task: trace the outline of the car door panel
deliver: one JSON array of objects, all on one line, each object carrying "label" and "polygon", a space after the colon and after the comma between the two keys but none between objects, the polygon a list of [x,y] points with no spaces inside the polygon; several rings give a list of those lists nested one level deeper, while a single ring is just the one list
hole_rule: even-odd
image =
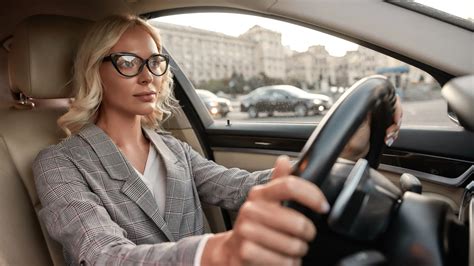
[{"label": "car door panel", "polygon": [[[284,137],[280,138],[264,136],[264,131],[261,127],[253,135],[250,131],[245,132],[250,136],[243,137],[242,128],[239,132],[239,136],[233,135],[227,135],[221,131],[213,129],[209,129],[208,134],[209,142],[215,161],[227,167],[236,167],[252,171],[267,169],[272,167],[274,162],[279,155],[285,154],[290,156],[293,160],[297,159],[299,152],[303,147],[307,137],[302,139],[297,139],[290,137]],[[394,148],[386,150],[382,157],[382,162],[379,169],[386,177],[399,187],[400,174],[407,173],[411,173],[418,177],[422,183],[423,187],[423,193],[445,200],[451,206],[456,210],[460,203],[463,191],[462,184],[468,180],[472,180],[472,177],[467,177],[462,183],[448,185],[454,178],[393,165],[387,163],[411,160],[413,159],[394,156],[394,151],[398,152],[404,148],[394,144]],[[460,163],[464,163],[463,166],[472,165],[472,161],[461,161],[448,158],[441,158],[437,157],[441,163],[430,165],[430,170],[437,171],[439,165],[442,165],[442,172],[459,171]],[[268,130],[267,135],[275,135],[275,130]],[[434,156],[423,155],[424,158],[431,158]],[[419,158],[411,164],[417,165]],[[384,164],[386,158],[390,158],[389,162]],[[453,157],[460,154],[453,153]],[[302,127],[304,131],[306,125]]]}]

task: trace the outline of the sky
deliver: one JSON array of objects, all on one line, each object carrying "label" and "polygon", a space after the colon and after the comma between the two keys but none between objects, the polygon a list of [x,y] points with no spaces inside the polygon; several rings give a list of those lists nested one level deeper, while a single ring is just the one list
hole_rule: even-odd
[{"label": "sky", "polygon": [[[195,14],[176,15],[158,18],[159,21],[182,25],[219,32],[236,37],[245,32],[254,25],[259,25],[265,28],[282,33],[282,44],[293,50],[300,52],[305,52],[310,45],[324,45],[329,53],[334,56],[343,56],[347,51],[356,50],[359,46],[354,43],[303,27],[280,21],[248,15],[223,13],[212,13],[211,17],[209,13],[193,13]],[[416,2],[436,8],[463,18],[474,18],[474,0],[416,0]]]}]

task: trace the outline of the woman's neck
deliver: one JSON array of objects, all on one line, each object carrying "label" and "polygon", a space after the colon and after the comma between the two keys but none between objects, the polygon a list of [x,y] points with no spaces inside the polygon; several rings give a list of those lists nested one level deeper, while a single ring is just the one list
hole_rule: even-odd
[{"label": "woman's neck", "polygon": [[141,126],[141,117],[137,115],[133,116],[125,116],[110,112],[108,113],[100,113],[96,125],[102,129],[113,141],[119,148],[126,150],[133,147],[142,147],[148,143],[142,131]]}]

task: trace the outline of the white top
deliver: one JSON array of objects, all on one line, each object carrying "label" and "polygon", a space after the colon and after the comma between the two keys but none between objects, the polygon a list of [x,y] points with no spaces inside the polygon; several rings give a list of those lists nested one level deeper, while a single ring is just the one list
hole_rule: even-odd
[{"label": "white top", "polygon": [[[135,168],[134,168],[136,172],[139,176],[144,182],[148,188],[152,193],[155,199],[158,206],[160,215],[164,218],[166,195],[166,175],[165,168],[164,164],[161,159],[158,155],[154,145],[150,144],[149,151],[145,167],[144,173],[142,174]],[[213,234],[208,234],[203,237],[198,245],[195,256],[194,261],[194,266],[200,266],[203,251],[208,239]]]},{"label": "white top", "polygon": [[165,207],[166,197],[166,175],[165,168],[163,164],[161,159],[158,155],[156,150],[154,146],[150,144],[149,151],[145,167],[144,173],[142,174],[136,169],[134,168],[137,173],[147,186],[152,193],[155,199],[158,206],[160,215],[164,218]]}]

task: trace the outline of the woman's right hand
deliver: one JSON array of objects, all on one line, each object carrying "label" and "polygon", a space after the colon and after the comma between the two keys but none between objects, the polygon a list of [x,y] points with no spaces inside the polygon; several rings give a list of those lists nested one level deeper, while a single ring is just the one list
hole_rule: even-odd
[{"label": "woman's right hand", "polygon": [[242,205],[235,223],[233,230],[210,237],[205,247],[201,261],[201,265],[296,265],[300,263],[302,257],[308,252],[308,242],[314,239],[316,235],[316,229],[313,223],[302,214],[292,209],[282,206],[282,201],[289,200],[295,201],[319,213],[325,213],[330,209],[326,199],[318,187],[310,182],[290,175],[291,167],[288,157],[282,155],[276,162],[271,181],[266,184],[255,186],[249,193],[246,202]]}]

